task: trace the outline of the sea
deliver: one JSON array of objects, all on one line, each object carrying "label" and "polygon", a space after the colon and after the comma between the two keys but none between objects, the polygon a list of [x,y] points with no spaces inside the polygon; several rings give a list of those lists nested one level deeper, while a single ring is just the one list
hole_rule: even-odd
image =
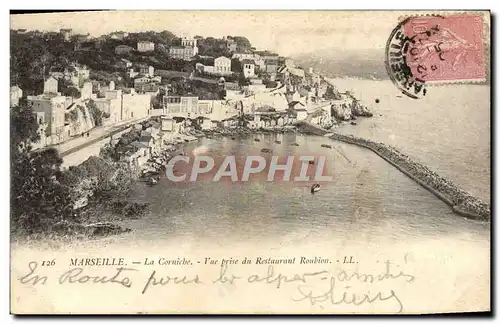
[{"label": "sea", "polygon": [[[132,196],[137,201],[150,203],[151,211],[145,218],[127,222],[133,231],[126,235],[138,240],[152,241],[159,237],[216,240],[222,244],[229,244],[235,240],[280,242],[280,237],[292,238],[295,243],[306,237],[344,237],[361,238],[382,243],[403,242],[407,239],[435,238],[454,233],[466,234],[466,240],[489,247],[490,224],[460,217],[441,201],[373,153],[363,148],[322,138],[295,134],[274,135],[256,135],[245,138],[202,139],[187,146],[185,152],[191,155],[201,151],[220,160],[229,155],[262,155],[261,148],[272,148],[273,154],[281,156],[306,154],[326,156],[327,169],[331,171],[333,181],[321,185],[321,190],[314,195],[310,194],[310,183],[253,181],[243,182],[217,182],[207,179],[177,186],[164,177],[158,185],[150,187],[143,183],[138,183]],[[489,203],[490,199],[490,112],[489,86],[481,85],[452,85],[431,88],[423,99],[412,99],[400,93],[390,81],[340,79],[334,81],[341,90],[352,91],[356,97],[374,113],[373,118],[358,118],[356,126],[347,123],[334,130],[363,137],[394,146],[470,193]],[[321,144],[331,144],[332,148],[323,148]]]},{"label": "sea", "polygon": [[[325,138],[289,133],[285,134],[260,134],[219,138],[203,138],[187,144],[184,150],[187,156],[208,155],[220,161],[230,154],[240,157],[252,155],[271,156],[309,155],[326,157],[325,172],[332,180],[321,182],[321,191],[311,194],[311,182],[283,181],[266,181],[266,177],[250,177],[249,181],[214,181],[209,177],[191,182],[173,183],[164,175],[154,187],[137,181],[129,200],[149,203],[150,208],[143,217],[123,221],[121,225],[133,230],[127,233],[94,240],[59,246],[58,251],[68,251],[72,257],[105,256],[124,257],[129,266],[154,269],[166,275],[197,271],[205,281],[210,271],[217,272],[220,266],[210,266],[209,260],[239,260],[238,274],[272,271],[265,265],[241,265],[244,259],[288,258],[327,259],[332,268],[371,273],[390,270],[383,265],[390,263],[395,277],[379,288],[397,293],[406,311],[418,313],[464,310],[487,310],[490,298],[490,222],[467,219],[454,213],[449,206],[369,150]],[[355,125],[347,123],[334,130],[392,145],[486,202],[490,202],[490,87],[483,85],[449,85],[429,88],[426,97],[413,100],[400,93],[390,81],[379,81],[342,79],[334,81],[341,91],[349,90],[375,114],[372,118],[358,118]],[[297,294],[296,288],[256,287],[238,294],[231,283],[223,287],[215,286],[196,292],[204,304],[192,303],[192,310],[252,312],[257,309],[289,312],[292,306],[307,312],[318,305],[291,304],[291,297]],[[181,305],[182,298],[176,296],[185,290],[166,285],[161,294],[173,293],[170,297],[150,299],[139,306],[141,311],[156,311],[170,305]],[[104,312],[131,310],[136,303],[131,294],[120,294],[106,291],[105,296],[115,301],[113,308],[108,303]],[[275,266],[273,271],[296,273],[325,270],[324,265],[299,264]],[[191,260],[191,266],[149,267],[145,264],[160,257]],[[395,312],[399,307],[390,303],[373,303],[370,312]],[[33,256],[33,251],[19,247],[14,251],[18,261]],[[416,279],[410,283],[396,279],[402,271]],[[374,288],[365,282],[360,293],[370,293]],[[271,149],[272,153],[261,153],[264,148]],[[331,312],[327,306],[319,311]]]}]

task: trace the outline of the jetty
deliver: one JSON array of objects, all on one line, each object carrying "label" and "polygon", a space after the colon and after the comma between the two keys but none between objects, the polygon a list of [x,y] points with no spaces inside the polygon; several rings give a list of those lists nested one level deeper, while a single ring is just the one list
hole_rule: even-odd
[{"label": "jetty", "polygon": [[[414,161],[408,156],[392,146],[353,136],[336,133],[328,134],[331,139],[355,145],[369,149],[423,187],[429,191],[452,208],[455,213],[465,217],[482,220],[489,220],[491,217],[491,208],[489,204],[483,202],[478,198],[459,188],[450,181],[440,176],[425,166],[419,163]],[[297,128],[306,133],[323,136],[329,132],[311,123],[303,122]]]},{"label": "jetty", "polygon": [[364,147],[369,149],[392,165],[450,206],[456,213],[466,217],[485,220],[491,218],[491,213],[490,206],[467,192],[459,188],[450,181],[440,176],[425,166],[419,163],[414,161],[409,157],[395,148],[382,143],[379,143],[350,135],[346,135],[335,133],[329,138],[336,140]]}]

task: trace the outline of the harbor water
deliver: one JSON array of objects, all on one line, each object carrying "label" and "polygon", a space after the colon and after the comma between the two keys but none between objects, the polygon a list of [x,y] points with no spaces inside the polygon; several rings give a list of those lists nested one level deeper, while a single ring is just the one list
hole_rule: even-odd
[{"label": "harbor water", "polygon": [[[356,284],[360,294],[391,290],[397,294],[402,304],[378,302],[363,308],[348,308],[353,311],[396,312],[404,305],[404,312],[438,312],[458,310],[484,310],[488,308],[490,295],[490,223],[466,219],[454,213],[450,207],[368,149],[320,137],[289,133],[285,134],[257,134],[247,137],[203,138],[186,145],[185,151],[190,156],[200,154],[212,156],[219,161],[228,155],[244,156],[251,155],[321,155],[326,157],[326,169],[333,181],[321,184],[321,190],[314,194],[310,192],[311,183],[289,182],[268,182],[261,178],[243,182],[214,182],[208,177],[202,181],[174,184],[163,175],[154,187],[137,181],[130,200],[149,203],[150,209],[142,218],[123,221],[121,225],[133,230],[127,233],[74,244],[60,249],[70,251],[66,257],[97,255],[125,256],[130,267],[133,261],[141,262],[141,269],[156,269],[164,275],[177,276],[198,272],[204,281],[215,277],[220,266],[205,265],[208,259],[243,259],[292,258],[314,260],[328,260],[329,269],[340,266],[351,271],[360,270],[374,275],[383,268],[384,262],[392,262],[394,274],[404,270],[416,279],[412,283],[389,281],[383,285]],[[397,97],[390,84],[381,83],[376,90],[367,86],[377,84],[371,81],[366,86],[367,92],[354,93],[376,113],[372,119],[359,119],[357,125],[345,125],[337,130],[394,146],[485,201],[489,201],[489,112],[487,87],[473,86],[467,90],[439,88],[429,90],[428,97],[420,101]],[[201,310],[241,312],[253,312],[257,309],[288,312],[291,298],[297,295],[296,283],[278,289],[275,285],[239,287],[239,291],[231,285],[200,285],[195,295],[189,295],[193,291],[170,285],[156,288],[158,295],[145,301],[145,296],[104,291],[102,297],[114,301],[113,311],[123,311],[141,301],[141,311],[172,310],[184,300],[196,296],[189,309],[196,313]],[[277,265],[274,269],[288,274],[326,270],[323,264]],[[193,261],[191,266],[147,267],[145,262],[160,257]],[[232,271],[238,275],[250,275],[270,271],[267,265],[235,265]],[[319,308],[305,302],[297,304],[297,311],[310,312],[313,308],[325,312],[335,311],[329,307]],[[20,247],[14,251],[19,260],[33,251]],[[338,262],[351,258],[356,261],[345,266]],[[272,153],[261,153],[262,148],[272,149]],[[343,285],[339,293],[352,288]],[[79,299],[68,299],[68,303],[78,303]],[[375,98],[381,102],[375,107]]]},{"label": "harbor water", "polygon": [[[259,181],[229,184],[209,181],[194,182],[182,187],[174,186],[165,178],[157,186],[149,187],[139,183],[135,189],[134,199],[151,203],[151,212],[144,220],[131,221],[132,235],[137,240],[153,240],[158,237],[152,232],[162,232],[161,237],[192,237],[231,242],[236,237],[240,240],[268,240],[279,242],[279,237],[291,237],[297,242],[306,237],[358,240],[364,238],[389,244],[410,239],[421,240],[449,235],[462,236],[462,240],[480,244],[489,252],[489,223],[468,220],[454,214],[449,207],[372,152],[359,147],[322,138],[291,134],[279,135],[254,135],[262,140],[258,143],[252,138],[203,139],[188,146],[186,153],[204,146],[206,154],[221,158],[227,155],[261,155],[260,148],[272,148],[273,155],[308,154],[326,155],[329,170],[333,173],[333,182],[324,185],[319,193],[311,197],[308,184],[288,182],[274,183]],[[489,202],[490,189],[489,96],[488,87],[478,85],[468,86],[464,92],[461,85],[431,88],[424,99],[414,100],[401,96],[389,81],[360,81],[353,83],[336,81],[341,89],[353,90],[356,96],[374,112],[374,118],[360,118],[357,125],[343,125],[338,131],[386,143],[394,146],[484,201]],[[321,147],[325,142],[334,145],[332,149]],[[275,144],[276,136],[280,136],[281,144]],[[300,144],[296,147],[289,145],[295,142]],[[377,97],[381,103],[374,103]],[[221,231],[226,233],[222,238]]]}]

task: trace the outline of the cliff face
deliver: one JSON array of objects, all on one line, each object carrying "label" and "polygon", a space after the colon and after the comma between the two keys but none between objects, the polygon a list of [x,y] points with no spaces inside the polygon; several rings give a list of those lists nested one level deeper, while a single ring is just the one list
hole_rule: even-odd
[{"label": "cliff face", "polygon": [[73,135],[77,135],[81,134],[90,130],[96,126],[93,116],[90,112],[87,106],[78,105],[66,113],[65,117],[66,121],[71,125],[71,132]]},{"label": "cliff face", "polygon": [[364,106],[355,99],[351,97],[348,97],[341,101],[336,102],[336,101],[333,102],[331,107],[332,111],[331,112],[333,117],[339,121],[347,121],[355,119],[359,116],[366,117],[372,117],[373,115],[368,108]]},{"label": "cliff face", "polygon": [[373,114],[367,107],[360,104],[359,101],[354,101],[354,102],[351,108],[351,111],[354,116],[371,117],[373,116]]},{"label": "cliff face", "polygon": [[331,106],[332,112],[332,116],[339,121],[348,121],[354,118],[351,116],[353,116],[351,106],[347,104],[343,104],[339,105],[333,105]]}]

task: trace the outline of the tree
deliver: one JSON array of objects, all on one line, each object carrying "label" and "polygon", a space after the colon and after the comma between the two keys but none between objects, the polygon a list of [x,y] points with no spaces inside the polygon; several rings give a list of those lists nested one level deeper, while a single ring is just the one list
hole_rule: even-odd
[{"label": "tree", "polygon": [[205,39],[199,40],[198,44],[199,50],[200,55],[211,56],[215,58],[222,56],[230,57],[230,52],[226,45],[226,41],[220,39],[216,39],[212,37],[209,37]]},{"label": "tree", "polygon": [[243,74],[241,74],[239,75],[238,84],[241,86],[246,86],[250,84],[250,82],[249,78],[245,78]]},{"label": "tree", "polygon": [[243,72],[242,66],[240,60],[236,58],[235,58],[231,60],[231,70],[232,72],[241,73]]},{"label": "tree", "polygon": [[251,44],[249,40],[245,37],[239,36],[234,36],[233,39],[238,45],[238,48],[244,49],[248,49],[251,48]]},{"label": "tree", "polygon": [[154,109],[159,109],[161,108],[161,104],[162,96],[159,94],[156,96],[151,97],[151,105],[153,108]]},{"label": "tree", "polygon": [[184,65],[182,69],[183,72],[186,72],[190,73],[194,71],[193,63],[189,62],[185,64]]},{"label": "tree", "polygon": [[166,30],[165,30],[160,33],[160,36],[163,38],[164,44],[168,44],[168,45],[172,44],[173,40],[177,38],[177,36],[171,32]]},{"label": "tree", "polygon": [[167,47],[163,44],[157,44],[155,47],[155,54],[164,55],[168,55],[169,52]]},{"label": "tree", "polygon": [[75,98],[79,98],[81,97],[81,93],[77,88],[73,86],[68,86],[70,87],[61,87],[60,91],[63,96],[65,96]]},{"label": "tree", "polygon": [[32,145],[40,140],[40,135],[38,132],[39,126],[36,115],[28,104],[24,101],[20,101],[19,105],[15,107],[11,107],[10,113],[11,137],[11,156],[15,156],[18,154],[31,151]]},{"label": "tree", "polygon": [[187,94],[190,90],[190,87],[188,83],[186,82],[187,80],[183,78],[175,78],[177,79],[172,79],[170,83],[171,84],[172,94],[181,95]]},{"label": "tree", "polygon": [[53,56],[49,51],[49,46],[47,41],[41,37],[29,37],[25,34],[20,34],[11,32],[10,67],[11,82],[20,86],[27,95],[40,93],[43,88],[43,79],[48,73]]},{"label": "tree", "polygon": [[44,230],[56,224],[59,220],[71,218],[73,214],[72,210],[73,202],[69,191],[58,181],[62,160],[56,149],[51,148],[43,150],[31,151],[31,144],[39,140],[38,127],[36,116],[30,107],[24,104],[11,109],[11,224],[13,230],[29,234]]}]

